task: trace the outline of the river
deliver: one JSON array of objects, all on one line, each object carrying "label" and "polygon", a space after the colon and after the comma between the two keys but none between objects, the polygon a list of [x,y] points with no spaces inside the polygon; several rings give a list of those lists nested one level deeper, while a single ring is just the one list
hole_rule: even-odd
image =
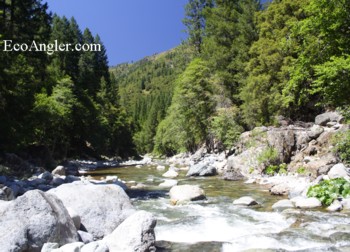
[{"label": "river", "polygon": [[[170,202],[168,195],[168,189],[162,189],[158,185],[165,180],[161,175],[166,171],[158,171],[155,166],[143,166],[139,168],[132,166],[95,171],[91,175],[97,179],[107,175],[115,175],[130,184],[141,183],[146,186],[141,189],[132,189],[128,192],[136,209],[149,211],[157,217],[158,221],[155,229],[158,251],[189,251],[193,252],[212,251],[313,251],[350,251],[350,213],[329,213],[321,209],[315,210],[307,210],[289,209],[279,212],[272,210],[271,206],[284,197],[271,196],[266,187],[255,184],[247,184],[240,182],[225,181],[217,177],[203,177],[189,178],[185,177],[186,171],[180,171],[177,179],[179,185],[186,184],[197,184],[206,191],[207,200],[174,206]],[[243,196],[250,196],[258,201],[259,206],[251,207],[233,206],[232,201]]]}]

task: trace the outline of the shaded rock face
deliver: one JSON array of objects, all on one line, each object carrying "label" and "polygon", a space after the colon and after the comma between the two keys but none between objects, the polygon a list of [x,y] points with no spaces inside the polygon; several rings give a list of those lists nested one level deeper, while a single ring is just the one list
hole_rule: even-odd
[{"label": "shaded rock face", "polygon": [[128,252],[128,251],[132,252],[136,251],[141,252],[145,252],[156,251],[155,244],[155,236],[154,229],[156,225],[156,220],[153,215],[147,212],[143,211],[139,211],[129,217],[110,234],[103,239],[106,243],[108,247],[110,252],[118,252],[123,251]]},{"label": "shaded rock face", "polygon": [[[243,133],[235,147],[235,154],[228,158],[226,167],[223,174],[224,179],[233,180],[237,180],[255,175],[260,175],[268,165],[285,163],[288,164],[287,171],[295,173],[303,170],[306,175],[311,175],[314,179],[321,174],[325,174],[339,161],[332,151],[332,136],[344,128],[340,123],[337,127],[314,125],[305,123],[304,125],[300,124],[302,126],[292,125],[277,128],[273,127],[258,127],[251,131]],[[271,160],[266,162],[262,161],[260,157],[265,155],[267,149],[272,149],[276,156]],[[332,118],[329,120],[341,121],[340,117],[336,119]]]},{"label": "shaded rock face", "polygon": [[40,251],[43,245],[47,242],[57,243],[61,245],[73,242],[78,241],[77,231],[66,209],[58,198],[53,195],[49,195],[38,190],[32,190],[5,205],[0,205],[0,245],[1,251]]},{"label": "shaded rock face", "polygon": [[316,116],[315,120],[315,124],[318,125],[326,126],[328,122],[342,122],[343,118],[338,112],[328,112],[321,114],[317,116]]},{"label": "shaded rock face", "polygon": [[206,162],[200,162],[200,163],[193,165],[190,168],[186,175],[187,176],[213,176],[217,174],[216,168],[214,167],[210,164]]},{"label": "shaded rock face", "polygon": [[65,184],[49,191],[48,193],[57,196],[67,208],[73,209],[81,218],[81,225],[96,238],[101,238],[110,233],[134,211],[129,198],[121,187],[113,184],[107,184],[95,185],[86,181],[82,182],[78,181],[70,184]]}]

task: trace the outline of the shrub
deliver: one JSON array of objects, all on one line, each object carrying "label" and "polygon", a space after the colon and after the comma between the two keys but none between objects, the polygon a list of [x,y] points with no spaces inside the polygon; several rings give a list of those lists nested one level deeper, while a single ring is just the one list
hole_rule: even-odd
[{"label": "shrub", "polygon": [[335,145],[335,152],[344,163],[350,164],[350,130],[347,130],[347,131],[336,134],[334,138],[333,137],[333,142]]},{"label": "shrub", "polygon": [[266,172],[264,173],[271,176],[278,173],[279,174],[287,174],[287,164],[283,163],[279,165],[270,165],[266,168],[264,172]]},{"label": "shrub", "polygon": [[328,206],[336,199],[340,197],[345,198],[349,196],[350,194],[350,183],[346,180],[343,178],[336,178],[334,179],[321,181],[319,184],[312,186],[308,189],[307,196],[310,197],[315,197],[319,199],[322,203],[324,205]]},{"label": "shrub", "polygon": [[296,172],[299,174],[306,174],[306,168],[302,166],[298,168]]},{"label": "shrub", "polygon": [[278,153],[276,149],[272,147],[268,147],[259,155],[257,159],[260,164],[264,164],[268,166],[277,163]]}]

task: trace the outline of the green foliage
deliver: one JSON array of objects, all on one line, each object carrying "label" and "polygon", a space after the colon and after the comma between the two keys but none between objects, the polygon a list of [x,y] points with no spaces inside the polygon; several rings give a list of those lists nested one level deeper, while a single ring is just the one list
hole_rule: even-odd
[{"label": "green foliage", "polygon": [[350,183],[346,180],[343,178],[336,178],[334,179],[321,181],[319,184],[312,186],[308,189],[307,196],[310,197],[315,197],[319,199],[322,203],[322,204],[327,206],[331,205],[334,200],[340,197],[345,198],[349,196],[350,194]]},{"label": "green foliage", "polygon": [[344,163],[350,164],[350,130],[348,130],[344,132],[337,133],[332,140],[333,143],[335,147],[334,149],[336,153],[339,157]]},{"label": "green foliage", "polygon": [[297,173],[303,175],[307,173],[305,172],[307,172],[305,167],[301,166],[302,167],[298,167],[297,172],[296,170]]},{"label": "green foliage", "polygon": [[257,158],[257,159],[260,164],[264,164],[267,165],[267,166],[276,162],[278,157],[278,153],[276,149],[272,147],[267,147]]},{"label": "green foliage", "polygon": [[270,165],[265,168],[264,173],[270,176],[272,176],[278,173],[279,174],[287,174],[287,164],[283,163],[284,164],[276,165]]},{"label": "green foliage", "polygon": [[167,150],[166,154],[186,150],[193,151],[206,140],[209,128],[209,121],[208,119],[214,110],[214,105],[212,97],[212,87],[209,81],[209,69],[203,60],[197,58],[192,61],[178,80],[171,106],[169,108],[167,117],[164,120],[159,126],[155,140],[155,151],[162,153]]},{"label": "green foliage", "polygon": [[211,133],[213,134],[215,138],[219,140],[224,146],[227,149],[233,146],[237,141],[240,135],[243,131],[243,127],[238,124],[238,109],[234,107],[230,108],[222,108],[218,110],[212,118],[210,129]]}]

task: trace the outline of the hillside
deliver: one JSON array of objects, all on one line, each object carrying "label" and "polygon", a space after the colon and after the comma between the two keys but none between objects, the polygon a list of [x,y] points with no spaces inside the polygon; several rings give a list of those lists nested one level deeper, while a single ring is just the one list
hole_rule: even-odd
[{"label": "hillside", "polygon": [[156,128],[159,123],[165,116],[166,110],[170,105],[175,84],[177,78],[184,70],[192,57],[191,51],[185,44],[168,51],[150,56],[134,63],[124,63],[111,68],[110,71],[115,76],[118,87],[119,101],[120,105],[125,108],[127,114],[131,117],[134,133],[134,142],[139,152],[151,152],[153,149],[153,137],[155,136]]}]

